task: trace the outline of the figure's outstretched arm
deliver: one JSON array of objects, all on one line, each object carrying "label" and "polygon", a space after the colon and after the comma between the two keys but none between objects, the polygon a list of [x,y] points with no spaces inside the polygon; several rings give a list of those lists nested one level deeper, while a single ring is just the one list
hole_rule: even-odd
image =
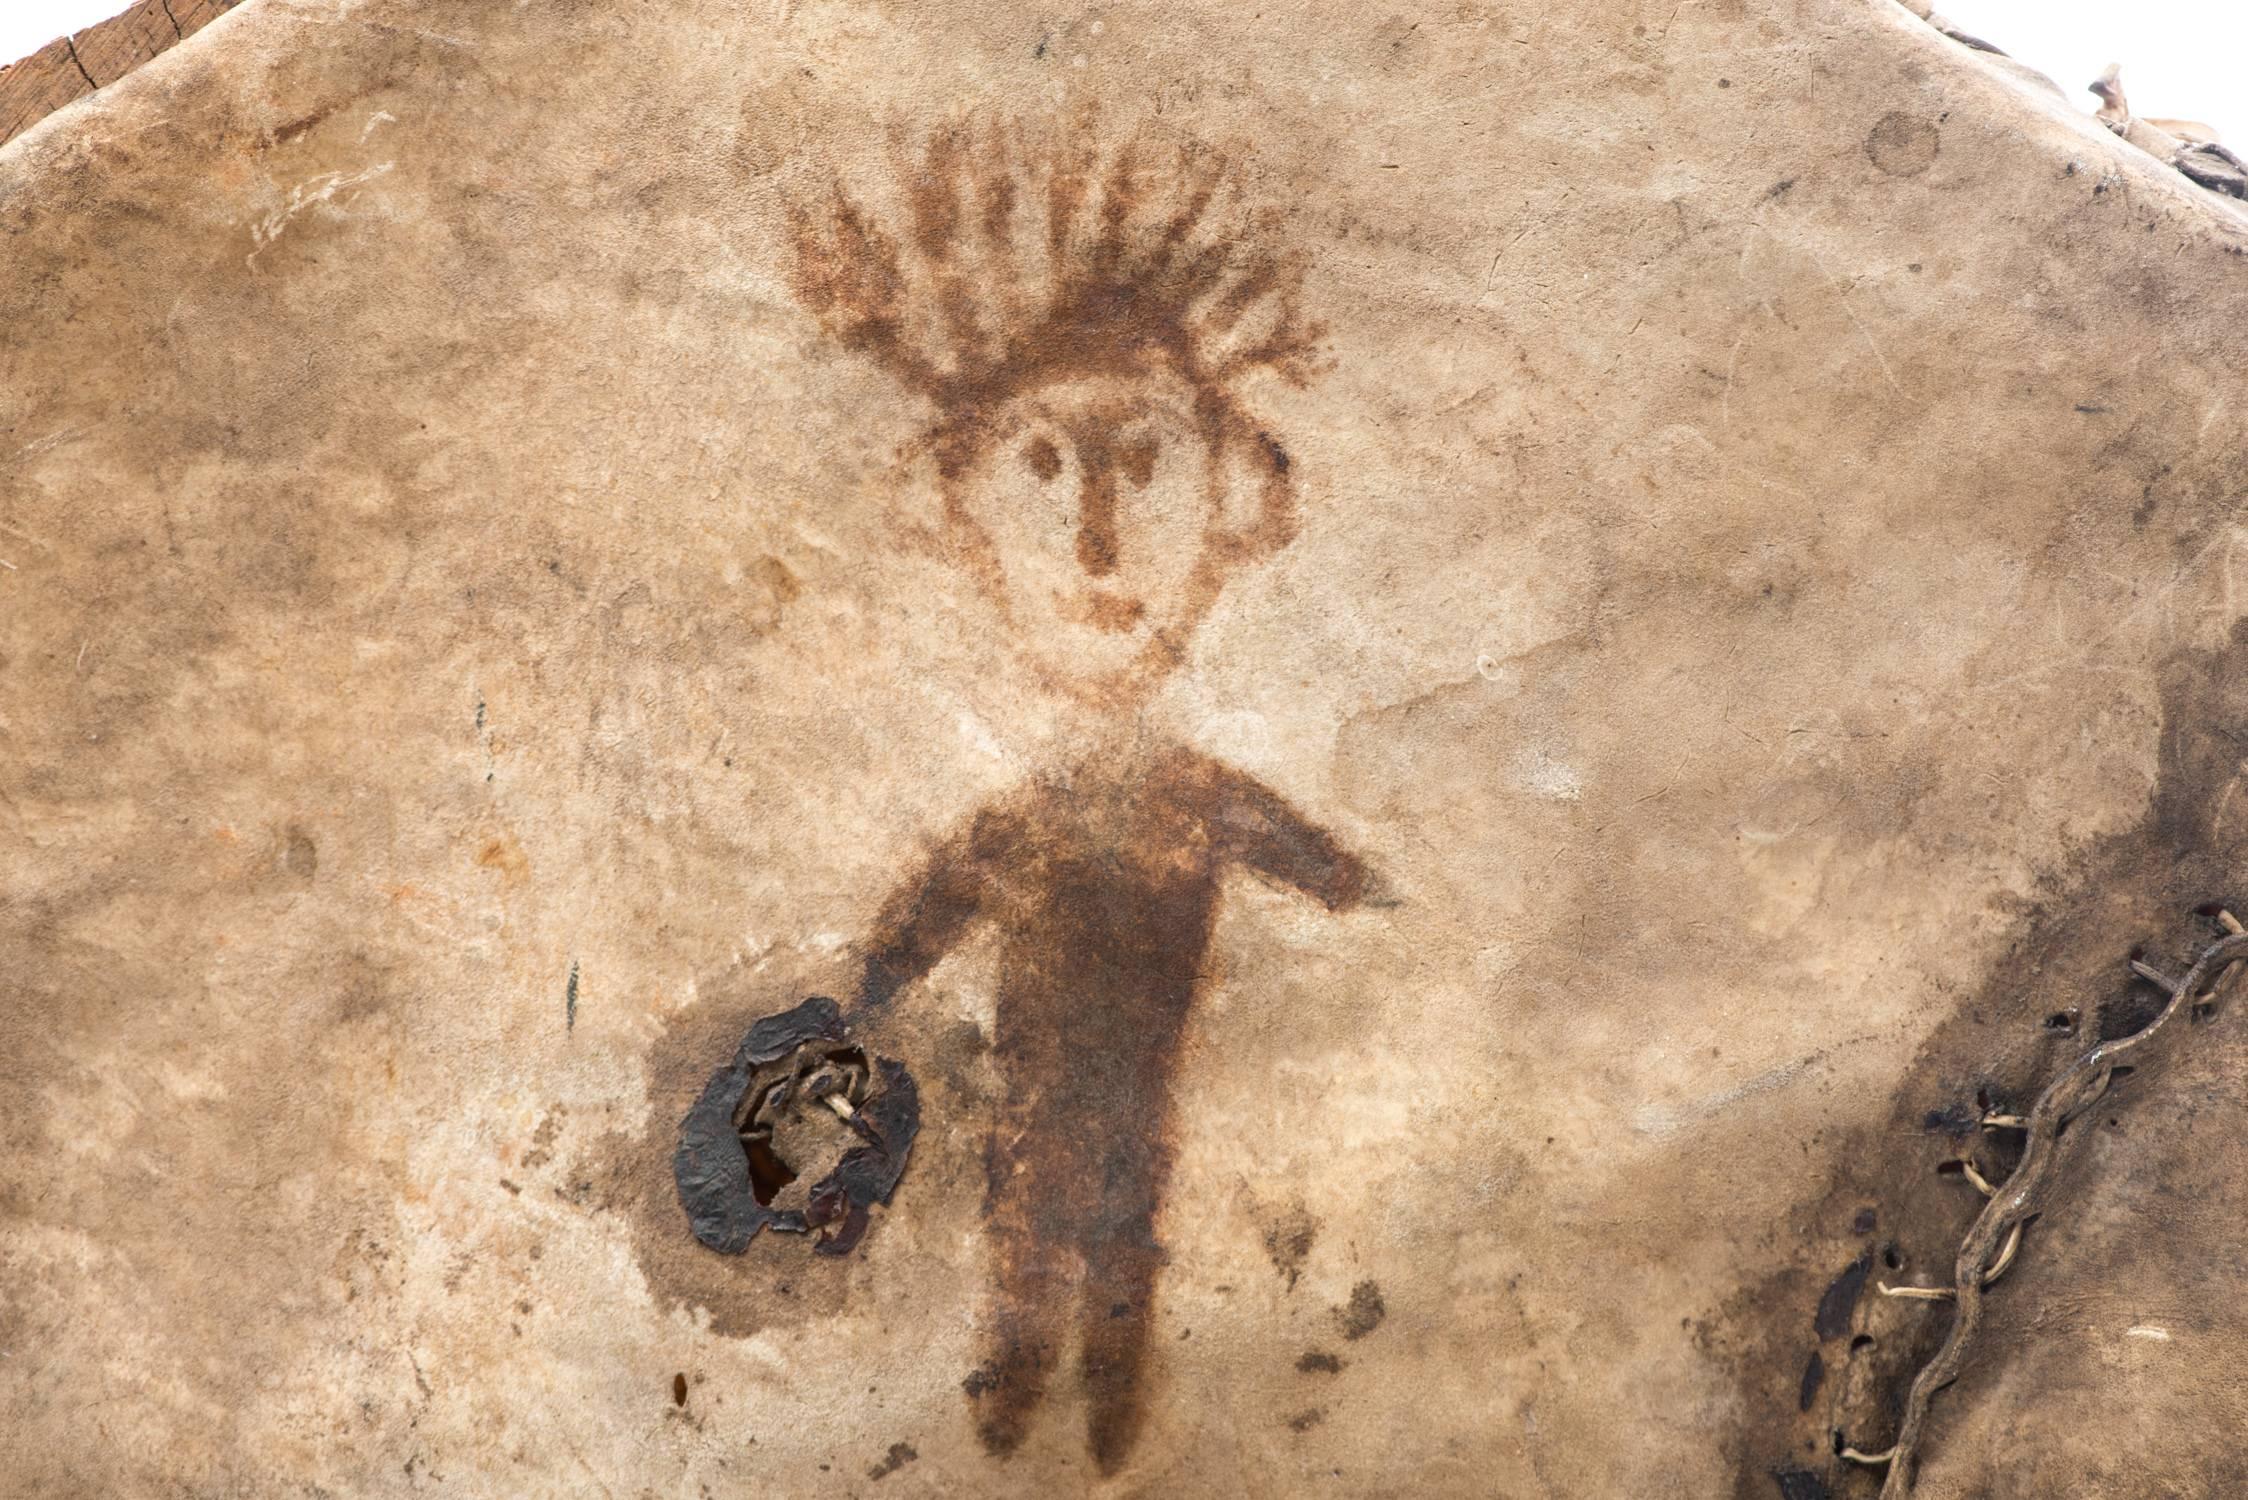
[{"label": "figure's outstretched arm", "polygon": [[1251,776],[1220,766],[1215,831],[1229,856],[1269,878],[1315,898],[1332,911],[1356,906],[1368,893],[1370,874],[1364,863],[1345,849],[1327,832],[1309,822],[1284,799]]},{"label": "figure's outstretched arm", "polygon": [[968,826],[935,849],[921,870],[896,889],[878,914],[866,945],[866,960],[853,1021],[870,1020],[885,1010],[897,992],[924,976],[953,948],[980,911],[1013,838],[1012,820],[1000,812],[989,810],[978,813]]}]

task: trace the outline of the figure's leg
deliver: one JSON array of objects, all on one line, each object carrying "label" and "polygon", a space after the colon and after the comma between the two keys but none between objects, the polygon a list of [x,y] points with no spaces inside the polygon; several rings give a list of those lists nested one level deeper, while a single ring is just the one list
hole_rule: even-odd
[{"label": "figure's leg", "polygon": [[[1021,1307],[1022,1326],[1035,1331],[1037,1348],[1050,1359],[1060,1332],[1075,1322],[1092,1457],[1103,1474],[1119,1470],[1143,1425],[1155,1279],[1164,1258],[1155,1230],[1171,1159],[1169,1081],[1193,976],[1146,972],[1156,958],[1189,970],[1195,955],[1179,953],[1168,926],[1139,937],[1160,951],[1078,967],[1075,987],[1044,987],[1044,974],[1002,992],[994,1050],[1010,1091],[1005,1116],[1013,1133],[999,1137],[989,1165],[994,1238],[1003,1274],[1013,1275],[1010,1263],[1046,1265],[1040,1286],[1024,1285],[1019,1295],[1044,1301]],[[1083,1282],[1058,1285],[1050,1257],[1059,1249]],[[1096,905],[1116,895],[1103,887],[1085,898]]]},{"label": "figure's leg", "polygon": [[1164,1257],[1160,1247],[1150,1242],[1110,1241],[1087,1249],[1087,1269],[1080,1300],[1079,1321],[1081,1374],[1088,1401],[1088,1446],[1100,1474],[1111,1475],[1121,1467],[1146,1420],[1146,1390],[1142,1378],[1152,1331],[1155,1285]]},{"label": "figure's leg", "polygon": [[1060,1354],[1079,1271],[1072,1246],[1039,1224],[1041,1196],[1052,1191],[1034,1155],[1027,1157],[1008,1147],[1019,1126],[1004,1120],[988,1154],[986,1210],[993,1261],[990,1286],[983,1315],[984,1363],[969,1382],[978,1433],[987,1451],[1002,1457],[1013,1452],[1028,1434]]},{"label": "figure's leg", "polygon": [[1012,1453],[1026,1437],[1045,1394],[1049,1375],[1058,1362],[1063,1318],[1071,1288],[1062,1256],[1050,1247],[1033,1246],[1029,1255],[1018,1253],[1020,1247],[1004,1246],[991,1288],[992,1302],[986,1313],[985,1362],[972,1382],[978,1433],[987,1451],[1002,1456]]},{"label": "figure's leg", "polygon": [[1166,1072],[1159,1064],[1168,1051],[1162,1031],[1152,1032],[1151,1056],[1130,1060],[1142,1065],[1118,1069],[1106,1104],[1115,1113],[1092,1138],[1097,1143],[1082,1174],[1098,1194],[1079,1230],[1085,1276],[1078,1308],[1081,1377],[1088,1403],[1088,1447],[1102,1475],[1120,1469],[1144,1424],[1149,1393],[1146,1377],[1154,1325],[1156,1281],[1166,1258],[1157,1236],[1157,1219],[1171,1167]]}]

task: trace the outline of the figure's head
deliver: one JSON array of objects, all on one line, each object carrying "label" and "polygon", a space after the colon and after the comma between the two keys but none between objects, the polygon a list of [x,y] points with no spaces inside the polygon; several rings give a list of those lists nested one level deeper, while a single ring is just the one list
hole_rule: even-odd
[{"label": "figure's head", "polygon": [[1006,619],[1016,649],[1049,683],[1064,691],[1113,699],[1146,689],[1178,662],[1188,639],[1232,573],[1284,544],[1294,533],[1295,507],[1286,454],[1221,392],[1199,386],[1183,373],[1158,363],[1135,370],[1080,374],[1041,383],[975,409],[973,435],[938,434],[938,472],[946,528],[953,546]]},{"label": "figure's head", "polygon": [[1318,334],[1297,318],[1298,264],[1257,248],[1255,219],[1232,208],[1219,161],[1182,150],[1162,173],[1145,168],[1146,146],[1130,143],[1103,168],[1089,150],[1028,159],[1013,134],[938,135],[918,168],[901,171],[908,202],[902,237],[882,229],[839,188],[824,210],[796,215],[797,289],[834,335],[900,377],[932,410],[915,448],[931,462],[939,504],[933,537],[999,607],[1015,647],[1055,689],[1113,705],[1142,693],[1180,660],[1188,639],[1232,573],[1285,545],[1295,531],[1296,499],[1287,450],[1242,404],[1241,383],[1258,370],[1298,385],[1307,380]]}]

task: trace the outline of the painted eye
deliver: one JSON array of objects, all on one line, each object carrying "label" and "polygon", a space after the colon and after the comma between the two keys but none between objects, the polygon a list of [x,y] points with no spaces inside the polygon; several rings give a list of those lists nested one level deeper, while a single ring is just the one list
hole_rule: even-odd
[{"label": "painted eye", "polygon": [[1061,467],[1060,454],[1052,441],[1044,437],[1039,437],[1026,446],[1023,457],[1027,465],[1041,482],[1050,482],[1059,474]]},{"label": "painted eye", "polygon": [[1159,448],[1159,438],[1148,436],[1128,443],[1121,451],[1121,467],[1134,488],[1144,489],[1152,478]]}]

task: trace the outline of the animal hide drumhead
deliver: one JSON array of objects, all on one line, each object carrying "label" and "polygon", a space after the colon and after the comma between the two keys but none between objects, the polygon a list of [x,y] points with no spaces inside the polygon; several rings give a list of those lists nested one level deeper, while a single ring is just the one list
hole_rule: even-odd
[{"label": "animal hide drumhead", "polygon": [[0,151],[0,1418],[0,1491],[28,1495],[1719,1496],[1779,1500],[2242,1494],[2248,1020],[2231,997],[2233,911],[2248,914],[2248,602],[2242,598],[2248,215],[1889,0],[1277,6],[250,0]]}]

